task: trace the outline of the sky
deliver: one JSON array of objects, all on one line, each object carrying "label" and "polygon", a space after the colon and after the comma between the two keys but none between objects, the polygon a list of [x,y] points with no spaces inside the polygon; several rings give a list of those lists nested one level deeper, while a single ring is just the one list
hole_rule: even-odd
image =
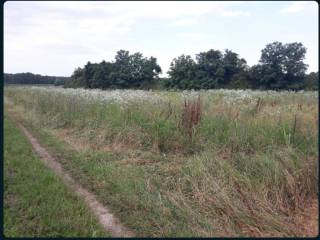
[{"label": "sky", "polygon": [[37,1],[9,1],[4,4],[4,73],[30,72],[44,75],[63,76],[70,76],[77,67],[82,67],[88,62],[113,61],[117,51],[121,49],[127,50],[131,53],[140,52],[146,57],[155,56],[160,64],[165,77],[172,60],[182,54],[190,55],[194,58],[197,53],[213,49],[222,51],[229,49],[239,54],[251,66],[258,63],[263,48],[269,43],[279,41],[284,43],[301,42],[307,49],[305,63],[309,65],[308,72],[318,71],[318,4],[314,1],[307,2],[297,1],[242,1],[185,1],[144,1],[140,2],[82,1],[41,2]]}]

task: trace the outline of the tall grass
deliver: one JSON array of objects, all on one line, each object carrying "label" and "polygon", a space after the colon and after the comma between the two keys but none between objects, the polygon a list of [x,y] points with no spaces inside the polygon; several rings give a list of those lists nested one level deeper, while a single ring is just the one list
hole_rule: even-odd
[{"label": "tall grass", "polygon": [[[178,220],[187,222],[189,226],[181,226],[180,231],[190,231],[199,235],[209,236],[222,234],[259,236],[264,235],[297,235],[297,229],[289,222],[291,214],[304,206],[304,200],[318,195],[318,163],[318,100],[315,92],[273,92],[212,90],[195,92],[135,92],[125,91],[116,93],[118,99],[114,101],[105,95],[114,96],[112,91],[98,92],[81,90],[77,95],[77,90],[70,91],[39,88],[6,88],[5,93],[6,104],[24,114],[24,119],[37,127],[42,126],[52,129],[69,129],[74,140],[82,139],[84,143],[94,147],[99,152],[107,147],[113,151],[118,150],[123,153],[143,151],[149,160],[158,156],[162,159],[158,168],[144,170],[145,179],[138,183],[145,187],[145,180],[150,178],[157,191],[151,191],[148,182],[147,191],[141,189],[131,190],[132,198],[123,198],[129,205],[136,201],[145,206],[153,207],[148,217],[161,216],[172,223]],[[166,225],[164,221],[160,227],[169,233],[179,226]],[[116,183],[119,195],[127,182]],[[115,178],[107,181],[124,181],[113,174]],[[117,171],[134,171],[117,168]]]},{"label": "tall grass", "polygon": [[[193,147],[196,152],[209,146],[222,146],[229,145],[233,151],[248,151],[265,150],[271,146],[291,146],[305,152],[316,153],[317,143],[317,109],[316,98],[311,95],[304,96],[305,100],[286,102],[288,98],[292,98],[293,93],[282,96],[280,95],[271,99],[263,99],[259,96],[257,102],[233,104],[227,104],[220,100],[224,97],[213,100],[211,94],[205,95],[201,101],[200,97],[184,99],[178,96],[168,101],[168,96],[164,96],[162,101],[155,102],[137,102],[133,101],[125,104],[114,102],[104,102],[97,99],[87,99],[75,94],[72,95],[57,91],[52,92],[37,88],[30,89],[26,88],[11,88],[5,90],[6,96],[17,104],[28,109],[30,117],[36,115],[37,124],[45,124],[53,127],[88,128],[94,131],[105,130],[106,136],[101,144],[117,141],[124,143],[128,140],[132,141],[135,148],[137,144],[147,149],[156,149],[162,152],[184,152],[189,149],[191,140],[195,143]],[[284,103],[275,105],[276,101],[283,101]],[[304,97],[297,94],[297,98]]]}]

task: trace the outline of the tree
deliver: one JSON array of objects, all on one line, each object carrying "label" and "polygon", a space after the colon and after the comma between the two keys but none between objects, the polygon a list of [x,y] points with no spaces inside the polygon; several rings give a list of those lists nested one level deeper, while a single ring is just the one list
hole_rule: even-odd
[{"label": "tree", "polygon": [[225,70],[223,66],[223,57],[222,53],[218,50],[214,50],[212,49],[206,52],[202,52],[196,55],[197,65],[197,79],[198,79],[200,83],[200,87],[206,89],[217,88],[221,87],[224,83],[224,80]]},{"label": "tree", "polygon": [[170,77],[170,81],[166,81],[167,87],[172,87],[184,89],[207,89],[225,87],[229,87],[231,80],[236,87],[244,87],[248,85],[245,78],[247,69],[246,61],[238,56],[239,55],[227,49],[223,54],[220,51],[212,49],[206,52],[202,52],[196,55],[196,62],[189,56],[182,55],[172,61],[170,69],[168,73]]},{"label": "tree", "polygon": [[100,63],[94,63],[88,62],[83,68],[77,68],[71,76],[71,80],[66,83],[65,87],[100,88],[104,89],[109,88],[149,88],[158,78],[159,73],[161,73],[161,68],[157,63],[157,59],[153,57],[146,58],[140,53],[135,53],[130,56],[129,51],[121,50],[116,53],[115,62],[109,62],[103,61]]},{"label": "tree", "polygon": [[116,60],[114,64],[114,69],[111,75],[113,85],[118,87],[125,88],[146,88],[155,81],[158,77],[159,73],[161,73],[161,68],[157,63],[157,59],[153,57],[145,58],[142,54],[138,52],[131,55],[130,56],[129,51],[121,50],[117,52],[117,54],[115,58]]},{"label": "tree", "polygon": [[306,49],[301,43],[293,43],[283,44],[280,42],[274,42],[267,45],[261,52],[260,67],[254,69],[260,71],[257,72],[258,80],[263,88],[278,89],[300,89],[302,86],[305,73],[307,66],[303,61],[305,57]]},{"label": "tree", "polygon": [[84,68],[84,73],[85,87],[88,88],[99,88],[100,86],[99,81],[100,83],[100,79],[98,79],[96,74],[100,69],[99,64],[92,64],[89,60],[88,62]]},{"label": "tree", "polygon": [[249,81],[249,75],[248,71],[241,71],[237,73],[236,73],[232,76],[230,81],[226,87],[232,89],[247,89],[252,88],[252,87]]},{"label": "tree", "polygon": [[241,58],[240,59],[238,54],[233,52],[230,50],[226,49],[222,59],[224,71],[224,78],[223,85],[226,86],[230,85],[231,80],[235,85],[236,81],[238,83],[234,86],[242,87],[247,86],[246,79],[245,80],[246,75],[245,71],[246,71],[248,67],[246,63],[245,59]]},{"label": "tree", "polygon": [[256,89],[266,90],[267,89],[282,89],[286,88],[286,84],[284,80],[284,76],[279,68],[271,66],[272,65],[258,65],[260,64],[252,66],[249,72],[249,79],[248,79],[252,87]]},{"label": "tree", "polygon": [[196,80],[196,64],[194,60],[188,55],[182,55],[177,58],[174,58],[170,65],[170,69],[169,69],[168,73],[170,77],[170,81],[166,80],[166,87],[172,88],[183,89],[196,89],[201,88],[199,84]]},{"label": "tree", "polygon": [[65,82],[64,87],[70,87],[74,88],[81,87],[86,87],[86,83],[84,73],[84,69],[78,67],[73,73],[68,81]]},{"label": "tree", "polygon": [[97,79],[98,84],[99,82],[99,87],[103,89],[106,89],[111,87],[112,83],[111,74],[113,70],[113,63],[102,61],[97,69],[97,71],[94,76],[94,79]]},{"label": "tree", "polygon": [[305,78],[303,88],[306,90],[318,90],[319,84],[319,73],[311,72],[311,73],[306,75]]},{"label": "tree", "polygon": [[[277,89],[275,90],[288,89],[296,90],[303,89],[314,89],[318,88],[317,75],[314,73],[307,76],[305,74],[307,66],[303,61],[306,53],[306,49],[302,44],[297,42],[284,44],[280,42],[274,42],[267,45],[261,52],[259,63],[249,68],[245,60],[236,53],[227,49],[223,52],[214,49],[196,54],[196,61],[190,55],[182,55],[172,60],[168,73],[170,78],[158,78],[162,68],[157,64],[157,59],[153,57],[148,58],[143,56],[143,54],[138,52],[131,54],[125,50],[119,50],[116,54],[115,61],[111,62],[92,63],[88,62],[84,67],[76,69],[72,75],[70,80],[65,83],[65,87],[106,88],[131,88],[138,89],[159,88],[196,89],[231,88],[243,89],[247,88],[260,89]],[[29,74],[25,74],[22,81],[31,81]],[[11,77],[7,76],[5,81],[10,81]],[[40,76],[33,76],[37,78]]]},{"label": "tree", "polygon": [[114,87],[127,88],[129,87],[130,75],[130,62],[129,51],[121,50],[119,50],[116,55],[115,57],[114,70],[110,75],[112,84],[110,85]]},{"label": "tree", "polygon": [[159,75],[162,71],[161,67],[157,64],[157,59],[153,57],[151,57],[148,59],[144,58],[142,72],[143,72],[142,77],[143,75],[142,80],[140,83],[140,87],[145,88],[149,88],[153,86],[154,85],[158,84],[159,79]]}]

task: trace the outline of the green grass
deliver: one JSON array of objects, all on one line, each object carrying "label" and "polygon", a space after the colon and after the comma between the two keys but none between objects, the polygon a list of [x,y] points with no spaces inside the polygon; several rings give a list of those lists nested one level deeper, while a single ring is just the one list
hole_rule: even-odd
[{"label": "green grass", "polygon": [[[96,101],[91,102],[69,95],[25,88],[26,89],[7,89],[5,102],[19,117],[57,158],[76,180],[96,194],[101,202],[107,204],[120,219],[139,236],[301,236],[299,228],[293,222],[294,213],[303,207],[306,199],[318,197],[318,152],[317,99],[311,95],[302,95],[291,93],[279,93],[272,95],[261,93],[263,105],[257,110],[255,99],[248,103],[240,101],[230,105],[223,103],[223,96],[208,92],[202,93],[203,111],[200,123],[193,128],[192,140],[181,125],[181,115],[183,111],[183,100],[175,92],[161,93],[164,101],[158,104],[143,102],[123,105],[115,103],[107,104]],[[172,103],[168,106],[168,98]],[[294,115],[297,121],[293,123]]]},{"label": "green grass", "polygon": [[[269,145],[286,147],[289,145],[307,154],[317,155],[318,143],[316,118],[317,120],[317,100],[314,96],[306,94],[281,93],[270,96],[261,92],[261,107],[257,111],[255,98],[230,105],[223,103],[224,96],[205,92],[201,93],[203,102],[202,120],[193,130],[192,141],[189,136],[181,120],[183,100],[177,93],[161,93],[162,101],[158,104],[151,104],[146,101],[137,103],[124,104],[112,103],[104,103],[97,100],[86,100],[75,94],[69,95],[58,91],[54,92],[25,88],[14,87],[5,89],[5,94],[14,104],[28,109],[27,117],[31,121],[44,127],[59,128],[73,128],[83,132],[82,137],[91,141],[97,146],[103,146],[107,144],[120,144],[134,149],[138,148],[150,151],[157,150],[164,153],[189,153],[200,152],[204,149],[229,145],[240,151],[257,150],[266,152]],[[294,128],[295,116],[297,123]],[[299,103],[303,108],[298,109]],[[95,138],[98,134],[101,138]]]},{"label": "green grass", "polygon": [[5,117],[4,120],[4,228],[4,236],[9,237],[86,237],[110,236],[102,230],[96,218],[92,216],[82,200],[72,193],[56,175],[43,164],[33,151],[31,146],[19,129],[17,128],[9,118]]},{"label": "green grass", "polygon": [[[251,234],[250,229],[257,234],[261,232],[263,236],[295,236],[299,234],[291,222],[290,209],[292,204],[289,200],[293,197],[302,197],[298,205],[303,204],[304,195],[311,196],[317,189],[317,180],[315,176],[317,172],[316,162],[310,159],[303,163],[296,160],[303,157],[291,149],[280,149],[271,151],[266,154],[261,153],[249,156],[243,154],[234,156],[229,160],[222,160],[217,150],[205,152],[200,155],[187,157],[183,156],[169,155],[165,156],[155,155],[145,151],[132,151],[119,153],[95,151],[90,150],[78,152],[63,141],[59,140],[48,130],[35,128],[30,125],[31,129],[48,149],[57,157],[74,178],[97,195],[100,201],[110,206],[114,213],[120,217],[121,221],[136,232],[138,236],[247,236]],[[292,193],[290,187],[300,195]],[[293,184],[289,181],[291,176],[294,180]],[[309,164],[310,168],[306,168],[304,164]],[[309,179],[305,177],[309,170]],[[303,191],[299,188],[304,185]]]}]

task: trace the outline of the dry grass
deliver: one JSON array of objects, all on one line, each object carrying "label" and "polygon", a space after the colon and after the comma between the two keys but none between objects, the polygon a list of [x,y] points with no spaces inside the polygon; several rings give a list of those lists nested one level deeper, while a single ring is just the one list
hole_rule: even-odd
[{"label": "dry grass", "polygon": [[[17,91],[6,95],[12,102],[11,108],[17,110],[29,124],[40,125],[52,136],[43,138],[49,145],[57,139],[63,140],[62,145],[54,149],[62,154],[67,167],[80,176],[79,180],[90,186],[98,186],[94,191],[107,203],[113,206],[116,213],[141,236],[300,236],[301,233],[294,222],[295,214],[304,209],[306,200],[318,197],[318,180],[318,107],[316,99],[299,95],[261,96],[249,102],[241,101],[229,104],[220,96],[201,93],[200,97],[181,99],[172,93],[158,104],[141,103],[123,106],[115,104],[105,105],[94,103],[76,113],[66,105],[64,109],[70,109],[70,114],[59,108],[47,93],[46,111],[42,112],[37,106],[39,100],[31,100],[32,93]],[[78,149],[78,153],[69,153],[64,147],[65,143]]]}]

